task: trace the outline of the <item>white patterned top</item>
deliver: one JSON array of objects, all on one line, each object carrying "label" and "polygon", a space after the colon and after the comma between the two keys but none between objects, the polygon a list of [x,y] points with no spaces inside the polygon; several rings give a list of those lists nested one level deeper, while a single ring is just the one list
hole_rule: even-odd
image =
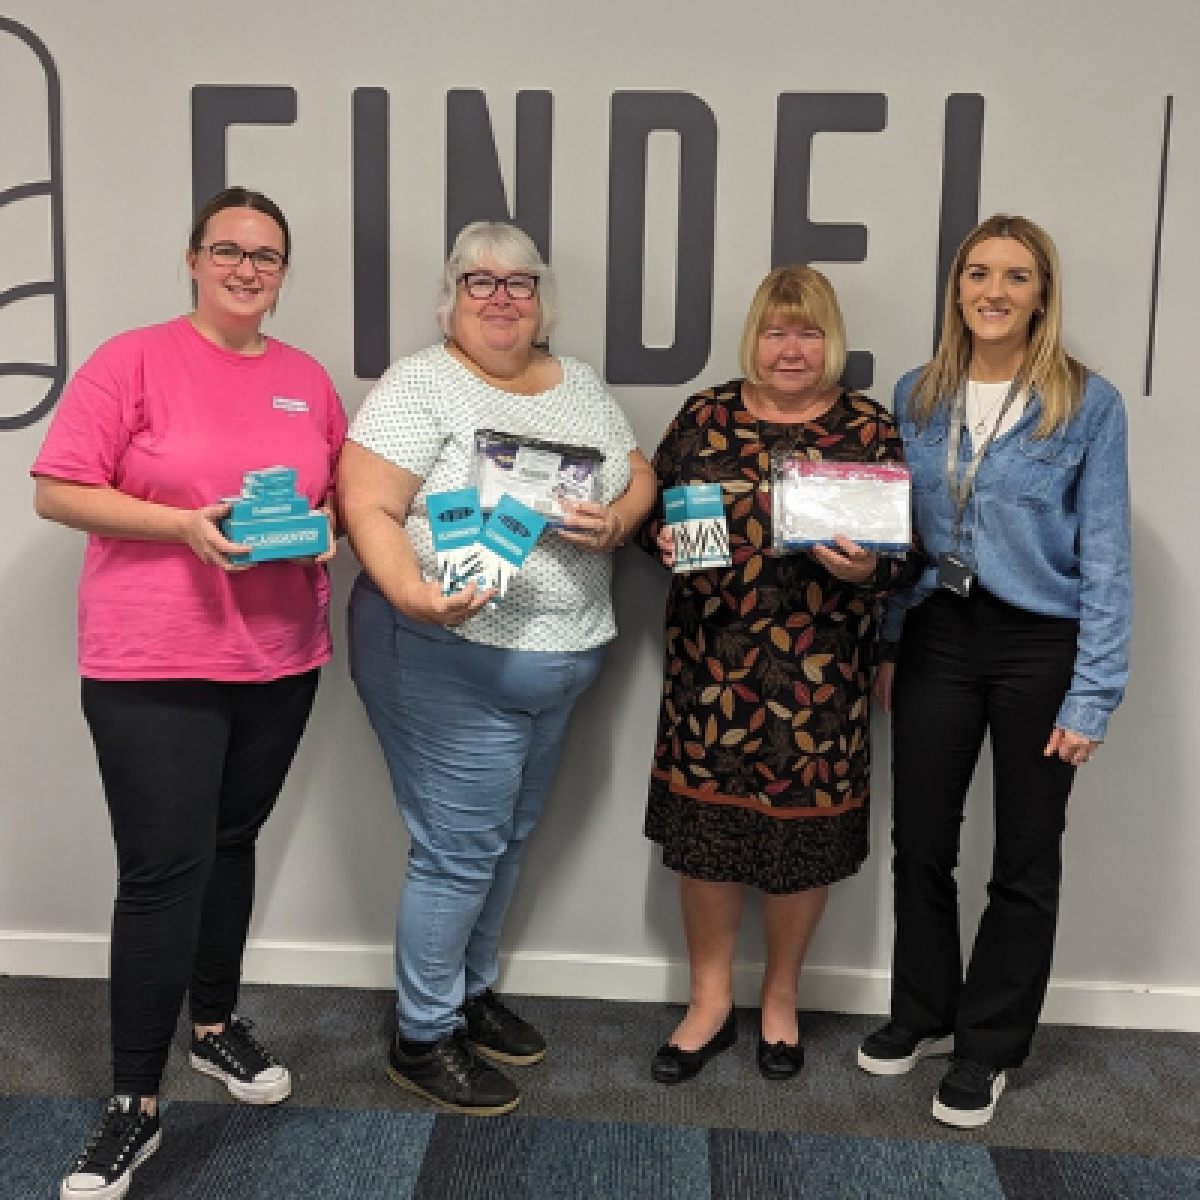
[{"label": "white patterned top", "polygon": [[[602,501],[608,503],[624,492],[630,480],[629,455],[638,446],[625,416],[594,371],[579,360],[557,355],[563,378],[555,387],[533,396],[502,391],[481,380],[439,344],[396,361],[368,393],[348,435],[350,439],[423,480],[404,526],[426,579],[438,578],[425,496],[467,486],[477,429],[488,429],[598,448],[605,456],[600,472]],[[502,648],[559,652],[590,649],[611,640],[617,632],[611,602],[612,556],[577,549],[547,528],[495,609],[486,608],[455,631],[471,641]]]}]

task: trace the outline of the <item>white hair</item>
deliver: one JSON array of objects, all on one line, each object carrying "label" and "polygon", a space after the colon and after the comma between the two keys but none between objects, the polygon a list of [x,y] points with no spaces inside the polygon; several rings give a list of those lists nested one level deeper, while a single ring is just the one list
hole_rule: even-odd
[{"label": "white hair", "polygon": [[538,323],[535,335],[535,342],[544,342],[558,319],[557,295],[553,272],[543,260],[535,244],[524,231],[508,223],[478,221],[465,226],[456,239],[444,268],[440,292],[435,308],[435,317],[444,335],[449,338],[452,333],[459,278],[462,274],[479,269],[485,264],[505,272],[527,273],[538,277]]}]

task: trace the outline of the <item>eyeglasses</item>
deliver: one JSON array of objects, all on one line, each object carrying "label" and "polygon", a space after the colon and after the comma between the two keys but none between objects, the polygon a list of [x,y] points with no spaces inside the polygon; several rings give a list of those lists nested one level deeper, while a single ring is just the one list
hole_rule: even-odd
[{"label": "eyeglasses", "polygon": [[533,299],[537,293],[539,282],[539,276],[523,273],[516,273],[505,276],[497,276],[489,272],[468,272],[459,276],[458,282],[462,284],[469,297],[478,300],[490,299],[502,285],[509,299],[516,301],[527,301]]},{"label": "eyeglasses", "polygon": [[281,252],[270,248],[261,248],[254,250],[247,250],[233,242],[217,242],[207,245],[203,245],[199,248],[206,251],[215,266],[222,269],[235,270],[239,268],[244,260],[248,258],[257,273],[263,275],[276,275],[284,269],[287,260]]}]

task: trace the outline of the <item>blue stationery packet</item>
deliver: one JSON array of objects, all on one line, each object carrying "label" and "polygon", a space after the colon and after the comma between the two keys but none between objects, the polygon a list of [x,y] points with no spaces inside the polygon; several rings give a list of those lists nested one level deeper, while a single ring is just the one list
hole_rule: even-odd
[{"label": "blue stationery packet", "polygon": [[546,524],[546,518],[507,494],[503,494],[484,524],[479,544],[488,586],[496,589],[496,600],[504,596],[512,579],[529,555]]},{"label": "blue stationery packet", "polygon": [[664,521],[674,534],[675,550],[673,570],[678,573],[731,566],[729,536],[720,483],[706,483],[674,487],[663,491]]},{"label": "blue stationery packet", "polygon": [[473,581],[481,591],[487,584],[487,576],[479,544],[484,522],[477,489],[470,487],[451,491],[431,494],[425,498],[443,595],[450,595],[466,589]]}]

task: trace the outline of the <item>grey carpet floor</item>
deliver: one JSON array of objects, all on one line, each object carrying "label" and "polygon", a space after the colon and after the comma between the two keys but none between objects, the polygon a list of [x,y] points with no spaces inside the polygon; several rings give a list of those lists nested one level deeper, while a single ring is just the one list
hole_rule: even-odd
[{"label": "grey carpet floor", "polygon": [[[665,1089],[649,1079],[648,1060],[679,1019],[678,1006],[527,996],[513,1004],[545,1033],[551,1049],[542,1065],[513,1072],[525,1095],[519,1114],[535,1118],[955,1143],[1117,1155],[1200,1158],[1200,1035],[1048,1026],[1040,1031],[1029,1064],[1013,1074],[994,1121],[982,1130],[964,1134],[936,1124],[928,1110],[943,1067],[930,1060],[902,1079],[874,1079],[854,1067],[855,1049],[877,1019],[821,1013],[803,1014],[807,1066],[796,1080],[781,1084],[762,1080],[754,1065],[757,1013],[739,1013],[739,1043],[686,1085]],[[314,987],[247,986],[240,1007],[295,1076],[293,1104],[316,1108],[429,1113],[429,1107],[390,1083],[383,1072],[393,999],[388,992]],[[103,1097],[110,1091],[106,991],[104,982],[0,977],[0,1095],[17,1097]],[[162,1090],[168,1099],[232,1104],[221,1085],[189,1069],[182,1023]]]}]

